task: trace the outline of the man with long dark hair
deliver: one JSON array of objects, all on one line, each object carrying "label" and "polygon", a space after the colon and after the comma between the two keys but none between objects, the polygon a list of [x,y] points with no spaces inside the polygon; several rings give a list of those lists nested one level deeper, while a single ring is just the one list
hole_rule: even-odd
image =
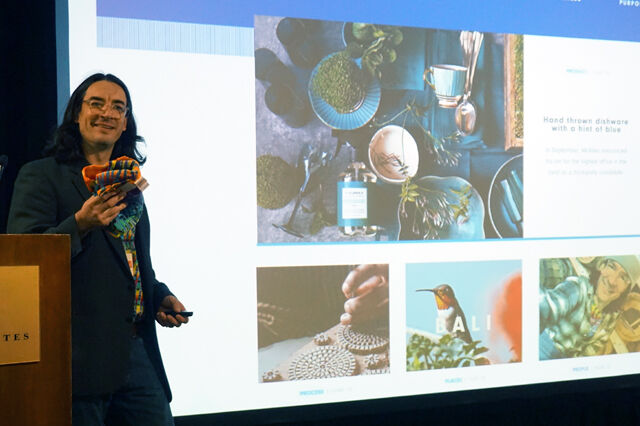
[{"label": "man with long dark hair", "polygon": [[45,150],[46,158],[26,164],[17,177],[8,222],[8,231],[14,233],[50,233],[71,235],[72,350],[73,423],[78,425],[127,424],[161,425],[173,423],[168,403],[172,398],[158,347],[154,319],[166,327],[178,327],[189,319],[174,313],[185,311],[184,305],[168,290],[166,285],[156,280],[149,253],[149,221],[140,190],[125,191],[123,184],[139,180],[139,166],[146,160],[137,147],[143,140],[137,133],[129,91],[121,80],[110,74],[94,74],[81,83],[71,96],[62,122],[55,132],[52,142]]}]

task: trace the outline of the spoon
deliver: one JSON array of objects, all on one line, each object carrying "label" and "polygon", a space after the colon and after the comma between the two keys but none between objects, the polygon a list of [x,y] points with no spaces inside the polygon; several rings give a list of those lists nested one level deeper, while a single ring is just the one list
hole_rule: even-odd
[{"label": "spoon", "polygon": [[322,166],[326,166],[331,159],[332,156],[328,153],[324,151],[320,152],[307,143],[303,148],[300,154],[298,166],[304,166],[305,177],[297,195],[294,207],[288,221],[284,224],[272,224],[273,226],[299,238],[304,238],[304,235],[294,230],[293,227],[295,216],[301,204],[303,195],[307,188],[311,176]]},{"label": "spoon", "polygon": [[455,113],[455,120],[458,131],[465,136],[473,133],[476,127],[477,115],[477,107],[470,99],[473,81],[477,60],[483,39],[483,33],[466,31],[461,31],[460,40],[463,51],[463,63],[468,69],[465,84],[465,91],[462,102],[457,107]]}]

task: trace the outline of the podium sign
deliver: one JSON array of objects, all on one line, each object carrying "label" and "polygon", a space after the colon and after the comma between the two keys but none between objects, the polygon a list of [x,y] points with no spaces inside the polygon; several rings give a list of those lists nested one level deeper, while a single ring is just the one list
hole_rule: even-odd
[{"label": "podium sign", "polygon": [[71,426],[71,321],[70,274],[70,239],[68,235],[0,235],[0,424],[10,424],[14,426]]},{"label": "podium sign", "polygon": [[0,327],[0,365],[35,362],[40,361],[39,281],[39,266],[0,266]]}]

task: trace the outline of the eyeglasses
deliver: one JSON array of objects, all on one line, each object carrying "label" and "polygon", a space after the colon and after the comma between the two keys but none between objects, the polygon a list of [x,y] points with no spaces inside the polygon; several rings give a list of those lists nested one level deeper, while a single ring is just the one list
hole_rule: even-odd
[{"label": "eyeglasses", "polygon": [[113,112],[117,117],[119,119],[123,118],[128,112],[129,108],[122,104],[117,103],[113,103],[109,105],[102,101],[93,99],[91,100],[83,100],[83,103],[87,104],[91,112],[96,113],[104,113],[108,111]]}]

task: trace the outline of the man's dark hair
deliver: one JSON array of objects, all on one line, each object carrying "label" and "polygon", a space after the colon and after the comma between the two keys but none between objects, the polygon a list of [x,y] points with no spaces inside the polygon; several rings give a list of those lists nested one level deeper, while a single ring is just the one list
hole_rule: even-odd
[{"label": "man's dark hair", "polygon": [[84,80],[73,92],[69,100],[61,123],[54,132],[52,140],[44,150],[45,156],[54,156],[58,162],[66,163],[86,159],[82,150],[82,139],[77,121],[87,89],[95,82],[108,81],[116,84],[122,88],[125,94],[128,109],[127,114],[127,125],[114,147],[111,157],[112,159],[124,156],[132,158],[143,164],[146,160],[145,156],[138,150],[138,143],[144,142],[143,138],[137,134],[137,128],[133,114],[132,104],[129,92],[125,84],[117,77],[111,74],[96,73]]}]

